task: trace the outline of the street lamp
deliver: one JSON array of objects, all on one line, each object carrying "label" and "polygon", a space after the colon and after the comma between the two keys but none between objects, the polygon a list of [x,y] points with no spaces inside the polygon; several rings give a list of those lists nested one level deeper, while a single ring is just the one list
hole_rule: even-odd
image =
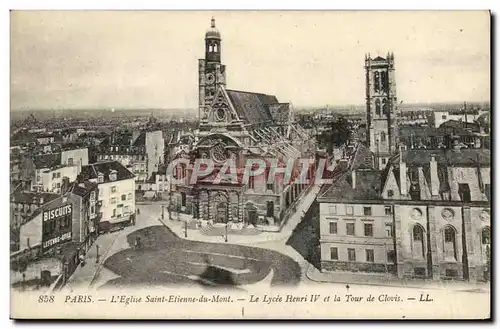
[{"label": "street lamp", "polygon": [[170,179],[169,199],[169,219],[172,220],[172,182]]},{"label": "street lamp", "polygon": [[162,221],[164,218],[164,206],[162,203],[161,207],[162,211],[161,216]]},{"label": "street lamp", "polygon": [[228,242],[228,223],[226,223],[225,228],[225,242]]},{"label": "street lamp", "polygon": [[96,244],[96,264],[100,263],[99,262],[99,245]]}]

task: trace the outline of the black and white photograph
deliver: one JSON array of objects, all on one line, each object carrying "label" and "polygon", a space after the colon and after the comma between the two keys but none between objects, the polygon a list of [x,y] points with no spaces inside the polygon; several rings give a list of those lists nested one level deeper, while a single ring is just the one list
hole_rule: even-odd
[{"label": "black and white photograph", "polygon": [[492,275],[491,202],[491,13],[487,11],[291,11],[47,10],[11,10],[10,15],[10,265],[11,319],[489,319]]}]

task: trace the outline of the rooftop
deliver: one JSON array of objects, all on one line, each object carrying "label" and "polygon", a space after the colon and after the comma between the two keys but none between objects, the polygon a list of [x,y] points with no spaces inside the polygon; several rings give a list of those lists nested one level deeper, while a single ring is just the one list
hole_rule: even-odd
[{"label": "rooftop", "polygon": [[81,175],[84,180],[91,179],[98,179],[99,174],[102,173],[104,179],[103,183],[111,182],[110,175],[113,170],[116,171],[116,181],[131,179],[135,177],[135,175],[117,161],[104,161],[87,165],[82,167]]}]

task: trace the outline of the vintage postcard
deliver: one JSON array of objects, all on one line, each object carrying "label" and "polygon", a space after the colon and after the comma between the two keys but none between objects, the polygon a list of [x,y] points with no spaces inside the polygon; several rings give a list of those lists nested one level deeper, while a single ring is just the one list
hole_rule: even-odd
[{"label": "vintage postcard", "polygon": [[11,11],[10,214],[10,259],[11,317],[15,319],[490,319],[491,198],[490,12],[482,11],[15,11]]}]

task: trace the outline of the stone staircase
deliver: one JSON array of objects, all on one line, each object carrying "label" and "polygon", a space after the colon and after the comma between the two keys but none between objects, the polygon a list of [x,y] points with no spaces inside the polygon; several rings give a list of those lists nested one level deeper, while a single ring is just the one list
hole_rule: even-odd
[{"label": "stone staircase", "polygon": [[[203,235],[210,236],[223,236],[226,234],[226,229],[224,225],[215,225],[209,223],[203,227],[198,231]],[[247,226],[240,229],[236,229],[228,228],[227,233],[230,235],[257,235],[263,232],[257,228],[251,226]]]}]

